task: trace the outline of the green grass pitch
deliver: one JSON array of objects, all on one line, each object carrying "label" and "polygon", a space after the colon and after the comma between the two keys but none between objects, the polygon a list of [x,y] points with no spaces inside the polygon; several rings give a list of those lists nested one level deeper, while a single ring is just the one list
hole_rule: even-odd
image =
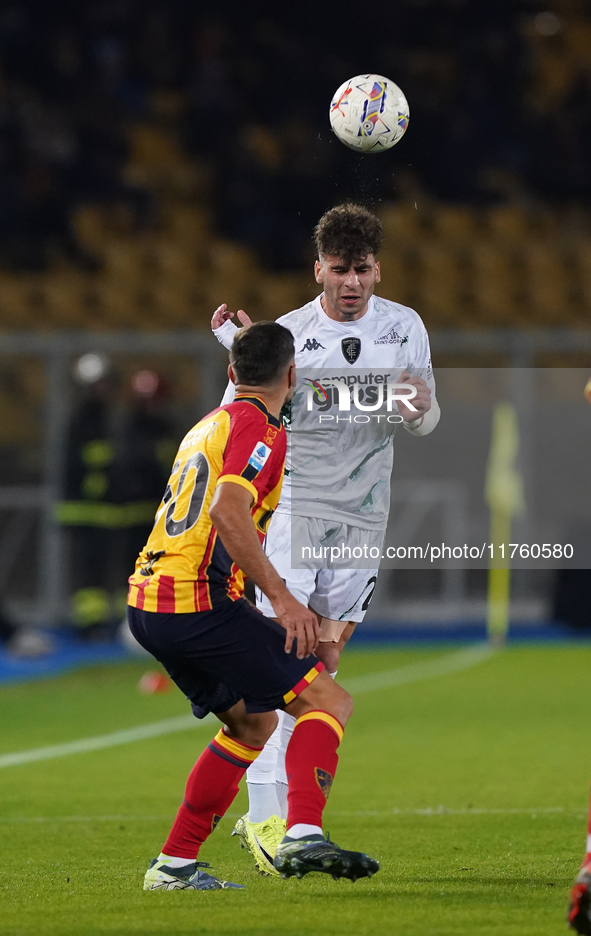
[{"label": "green grass pitch", "polygon": [[[286,881],[259,878],[231,832],[234,818],[246,809],[244,791],[201,852],[224,877],[248,885],[245,891],[143,893],[142,878],[149,859],[158,853],[180,801],[189,768],[215,730],[211,725],[102,750],[0,769],[0,825],[2,865],[0,869],[0,933],[10,936],[43,936],[231,934],[235,936],[359,936],[379,934],[390,936],[545,936],[566,932],[565,913],[569,887],[582,857],[591,770],[588,688],[591,674],[590,646],[513,647],[462,671],[360,694],[340,752],[340,767],[324,819],[333,838],[345,847],[365,850],[380,860],[383,868],[373,879],[352,883],[318,875]],[[116,731],[187,713],[189,707],[179,692],[145,697],[135,687],[147,663],[133,662],[0,689],[0,755]],[[457,650],[433,648],[350,650],[344,656],[339,677],[343,681],[439,658]]]}]

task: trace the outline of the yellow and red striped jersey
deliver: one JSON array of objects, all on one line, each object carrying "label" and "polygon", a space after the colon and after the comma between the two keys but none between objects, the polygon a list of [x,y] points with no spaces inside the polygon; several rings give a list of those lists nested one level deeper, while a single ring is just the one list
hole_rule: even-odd
[{"label": "yellow and red striped jersey", "polygon": [[232,482],[243,486],[253,494],[251,513],[261,543],[280,496],[286,449],[286,434],[280,421],[269,413],[263,401],[256,396],[240,395],[230,404],[216,409],[197,424],[182,441],[150,536],[136,563],[135,571],[131,576],[128,603],[136,608],[165,613],[179,613],[210,610],[215,602],[228,597],[234,601],[242,595],[245,576],[229,556],[209,516],[209,509],[216,487],[223,482]]}]

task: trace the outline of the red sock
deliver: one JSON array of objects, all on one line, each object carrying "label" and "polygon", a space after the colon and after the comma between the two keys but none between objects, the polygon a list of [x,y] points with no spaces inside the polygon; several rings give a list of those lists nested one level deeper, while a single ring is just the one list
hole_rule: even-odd
[{"label": "red sock", "polygon": [[286,751],[286,769],[288,780],[288,817],[287,828],[300,823],[322,826],[322,815],[333,781],[338,761],[337,749],[342,738],[344,730],[339,721],[330,714],[320,710],[308,712],[298,719]]},{"label": "red sock", "polygon": [[201,845],[214,829],[235,798],[241,778],[262,749],[245,745],[229,736],[222,729],[204,751],[192,769],[187,782],[184,799],[162,852],[167,855],[195,860]]}]

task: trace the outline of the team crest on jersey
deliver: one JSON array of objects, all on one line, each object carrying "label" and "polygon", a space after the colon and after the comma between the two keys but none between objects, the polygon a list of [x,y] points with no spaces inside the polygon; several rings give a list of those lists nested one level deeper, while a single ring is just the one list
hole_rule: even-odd
[{"label": "team crest on jersey", "polygon": [[271,453],[271,448],[263,442],[259,442],[255,446],[249,459],[248,464],[254,467],[257,471],[261,471]]},{"label": "team crest on jersey", "polygon": [[379,337],[378,339],[374,340],[374,345],[383,344],[400,344],[401,347],[408,342],[408,335],[404,336],[400,336],[396,331],[394,326],[384,335]]},{"label": "team crest on jersey", "polygon": [[313,351],[317,350],[321,348],[325,351],[325,347],[322,344],[318,342],[316,338],[307,338],[302,348],[298,353],[302,353],[304,351]]},{"label": "team crest on jersey", "polygon": [[331,774],[323,769],[316,767],[315,770],[315,774],[316,782],[327,800],[333,783],[333,778]]},{"label": "team crest on jersey", "polygon": [[279,431],[279,430],[271,426],[268,426],[263,440],[265,444],[269,446],[272,445]]},{"label": "team crest on jersey", "polygon": [[355,363],[359,357],[361,349],[361,339],[357,337],[347,337],[342,339],[341,343],[342,351],[346,361],[351,364]]}]

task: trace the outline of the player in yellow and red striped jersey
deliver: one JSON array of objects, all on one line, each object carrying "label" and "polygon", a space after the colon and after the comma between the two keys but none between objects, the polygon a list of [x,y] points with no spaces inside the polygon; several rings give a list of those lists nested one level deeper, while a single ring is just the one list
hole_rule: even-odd
[{"label": "player in yellow and red striped jersey", "polygon": [[217,486],[226,481],[243,486],[253,497],[251,513],[260,541],[264,539],[266,528],[278,502],[281,487],[286,448],[286,433],[280,421],[270,414],[260,397],[246,393],[238,395],[233,403],[215,410],[190,431],[182,442],[151,534],[136,563],[136,570],[130,578],[129,604],[140,609],[168,613],[178,613],[211,610],[215,599],[227,596],[235,600],[243,594],[244,575],[228,554],[209,516],[209,507]]},{"label": "player in yellow and red striped jersey", "polygon": [[[214,889],[239,886],[213,878],[196,859],[201,846],[234,800],[240,780],[277,725],[276,709],[284,709],[297,719],[286,757],[289,779],[287,834],[278,848],[274,866],[285,876],[320,871],[336,877],[370,877],[380,865],[363,853],[342,850],[322,835],[322,815],[338,763],[337,749],[352,708],[350,696],[327,675],[322,664],[313,654],[319,639],[318,617],[294,598],[261,549],[265,530],[279,497],[287,443],[278,416],[293,387],[294,349],[292,333],[276,323],[259,323],[239,333],[232,346],[229,373],[237,388],[235,401],[212,412],[193,428],[182,441],[153,529],[130,578],[128,617],[131,632],[162,664],[187,697],[197,718],[213,712],[223,725],[190,772],[183,802],[160,856],[152,861],[144,879],[144,889]],[[273,604],[277,620],[267,618],[242,597],[244,576],[249,575]]]}]

